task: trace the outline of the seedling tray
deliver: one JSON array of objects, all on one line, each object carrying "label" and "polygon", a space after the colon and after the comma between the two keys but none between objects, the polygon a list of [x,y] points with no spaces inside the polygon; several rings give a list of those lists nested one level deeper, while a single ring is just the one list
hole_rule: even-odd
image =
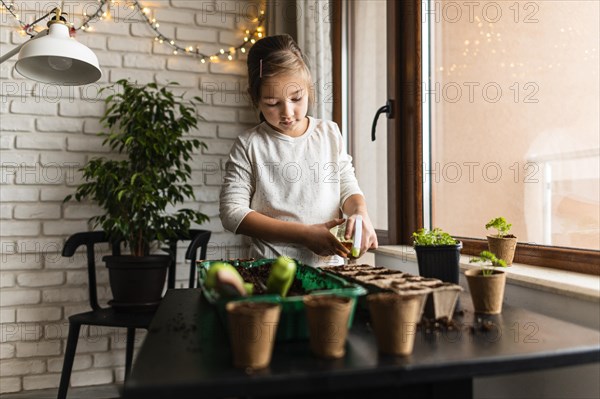
[{"label": "seedling tray", "polygon": [[[282,308],[276,339],[282,341],[303,340],[308,338],[308,329],[302,296],[290,296],[283,298],[278,295],[256,295],[244,298],[236,298],[222,297],[214,290],[205,288],[204,282],[208,270],[212,264],[220,261],[202,261],[197,263],[199,285],[206,300],[217,307],[219,317],[227,328],[227,320],[225,306],[229,301],[264,301],[280,303]],[[312,295],[336,295],[355,298],[347,327],[352,327],[356,305],[356,298],[365,295],[367,291],[360,285],[349,282],[343,278],[325,272],[319,269],[297,262],[296,279],[300,281],[304,289]],[[273,263],[276,259],[261,259],[256,261],[240,262],[234,266],[251,268]]]}]

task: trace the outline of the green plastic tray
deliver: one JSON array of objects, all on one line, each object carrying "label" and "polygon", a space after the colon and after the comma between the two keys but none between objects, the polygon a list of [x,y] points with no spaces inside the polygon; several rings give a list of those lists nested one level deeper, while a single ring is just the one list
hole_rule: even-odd
[{"label": "green plastic tray", "polygon": [[[208,270],[213,263],[222,262],[220,259],[212,261],[202,261],[197,263],[199,285],[202,289],[203,294],[208,302],[216,306],[221,320],[227,328],[227,320],[225,306],[229,301],[261,301],[276,302],[282,304],[282,311],[277,332],[276,339],[282,341],[299,340],[308,339],[308,330],[302,296],[282,297],[278,295],[257,295],[245,298],[233,299],[219,296],[217,292],[204,286],[204,281]],[[336,295],[354,298],[353,305],[348,324],[349,329],[352,325],[358,296],[365,295],[367,291],[360,285],[349,282],[342,278],[310,266],[304,265],[297,261],[296,279],[300,280],[304,289],[310,291],[310,295]],[[276,259],[262,259],[252,262],[242,262],[237,265],[244,267],[255,267],[274,262]]]}]

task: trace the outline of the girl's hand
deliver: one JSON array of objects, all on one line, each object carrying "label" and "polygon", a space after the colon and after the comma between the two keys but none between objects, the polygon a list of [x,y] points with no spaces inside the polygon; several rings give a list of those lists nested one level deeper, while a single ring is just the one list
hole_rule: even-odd
[{"label": "girl's hand", "polygon": [[[359,257],[361,257],[367,250],[372,249],[376,249],[378,246],[378,242],[375,230],[369,217],[367,213],[360,213],[363,219],[362,226],[362,239]],[[345,238],[348,240],[352,240],[354,235],[354,230],[355,220],[358,213],[352,215],[348,217],[346,227]]]},{"label": "girl's hand", "polygon": [[330,232],[330,229],[343,223],[345,219],[334,219],[325,223],[319,224],[308,225],[306,231],[303,244],[317,255],[324,256],[338,255],[345,258],[348,256],[350,251],[344,247],[340,241]]}]

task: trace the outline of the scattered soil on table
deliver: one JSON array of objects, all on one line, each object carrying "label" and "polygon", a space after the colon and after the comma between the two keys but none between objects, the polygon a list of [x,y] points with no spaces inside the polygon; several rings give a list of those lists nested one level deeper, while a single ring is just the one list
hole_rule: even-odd
[{"label": "scattered soil on table", "polygon": [[[245,268],[247,267],[236,267],[236,268],[245,282],[254,284],[254,291],[253,295],[258,295],[265,294],[266,290],[266,285],[270,271],[271,264],[265,264],[260,266]],[[295,279],[290,288],[287,295],[288,297],[295,296],[302,296],[311,292],[304,289],[301,280]]]},{"label": "scattered soil on table", "polygon": [[[201,352],[201,348],[195,344],[192,344],[195,340],[196,335],[198,330],[197,326],[194,322],[189,324],[185,322],[182,312],[178,312],[168,319],[166,323],[166,331],[175,333],[181,337],[185,341],[187,341],[187,345],[186,350],[189,352]],[[151,328],[149,332],[160,332],[160,328]],[[194,319],[197,319],[198,315],[194,314]]]},{"label": "scattered soil on table", "polygon": [[453,331],[460,330],[460,326],[455,320],[444,317],[439,319],[431,319],[423,317],[421,321],[418,325],[419,328],[427,334],[435,332],[440,332]]},{"label": "scattered soil on table", "polygon": [[481,333],[485,333],[496,330],[499,328],[493,321],[487,319],[483,319],[479,317],[476,320],[475,324],[469,327],[469,331],[473,334]]}]

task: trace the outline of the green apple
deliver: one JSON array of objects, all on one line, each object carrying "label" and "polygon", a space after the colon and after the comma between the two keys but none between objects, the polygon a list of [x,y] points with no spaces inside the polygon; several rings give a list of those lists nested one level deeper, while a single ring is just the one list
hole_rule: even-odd
[{"label": "green apple", "polygon": [[271,267],[269,276],[267,282],[267,288],[266,290],[268,294],[277,294],[283,297],[285,297],[295,277],[296,271],[296,262],[291,258],[284,256],[279,256]]}]

